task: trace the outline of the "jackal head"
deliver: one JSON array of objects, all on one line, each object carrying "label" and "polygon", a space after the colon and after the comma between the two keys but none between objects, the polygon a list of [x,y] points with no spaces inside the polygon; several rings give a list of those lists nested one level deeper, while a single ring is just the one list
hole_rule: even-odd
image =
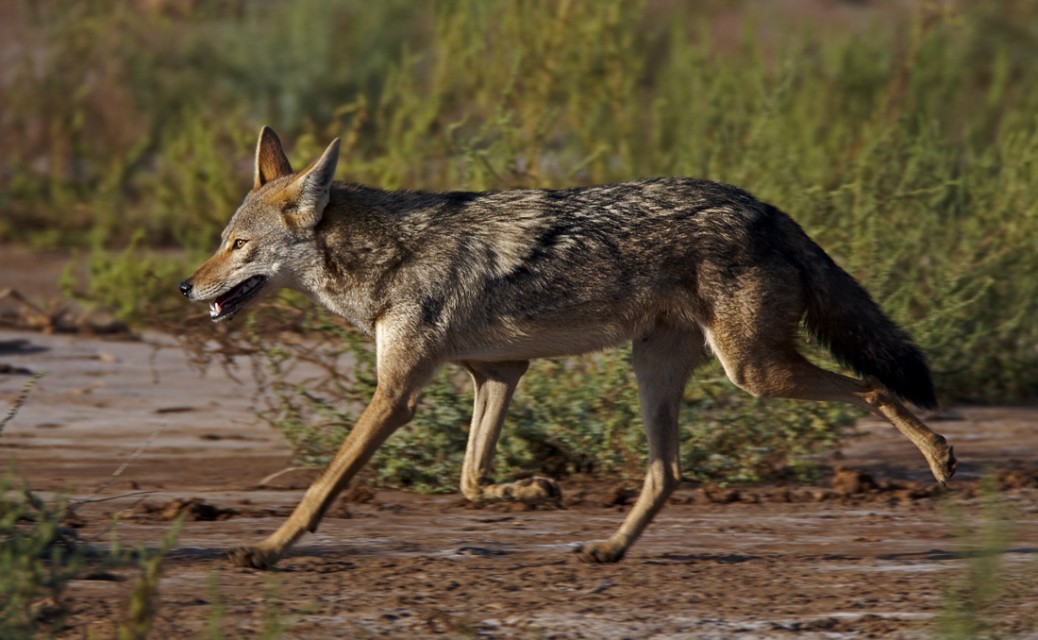
[{"label": "jackal head", "polygon": [[180,292],[191,301],[210,301],[210,318],[215,322],[228,319],[264,294],[280,287],[298,285],[301,278],[299,259],[313,243],[314,229],[321,219],[330,197],[330,191],[338,159],[339,139],[334,140],[319,159],[297,174],[293,171],[276,134],[269,127],[262,127],[256,149],[253,186],[224,229],[220,246],[211,258],[180,284]]}]

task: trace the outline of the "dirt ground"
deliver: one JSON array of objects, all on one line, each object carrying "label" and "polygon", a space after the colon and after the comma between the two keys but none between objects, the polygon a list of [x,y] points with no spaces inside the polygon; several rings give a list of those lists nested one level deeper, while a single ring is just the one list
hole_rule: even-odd
[{"label": "dirt ground", "polygon": [[[1038,428],[1038,408],[953,408],[930,422],[955,443],[960,471],[948,492],[936,492],[918,452],[883,422],[862,420],[845,446],[826,461],[836,472],[820,486],[771,486],[736,490],[684,486],[622,563],[603,566],[582,565],[570,551],[577,542],[607,537],[628,509],[626,487],[582,478],[563,479],[564,510],[470,509],[455,495],[429,496],[363,488],[351,491],[314,534],[304,537],[274,572],[234,568],[222,556],[227,547],[259,539],[274,530],[300,497],[313,473],[291,470],[261,486],[261,480],[288,467],[291,453],[283,438],[253,415],[251,388],[214,367],[201,377],[163,334],[151,332],[138,341],[0,329],[0,411],[5,413],[33,372],[47,373],[0,437],[0,452],[35,491],[71,494],[79,538],[103,550],[111,545],[113,525],[120,545],[157,548],[178,513],[189,516],[164,564],[154,638],[194,638],[218,627],[226,638],[257,637],[277,627],[288,638],[422,637],[551,638],[916,638],[933,636],[951,594],[967,593],[991,517],[983,515],[977,482],[986,472],[997,478],[1000,525],[1012,537],[999,551],[1001,590],[997,599],[977,612],[1004,638],[1038,638]],[[67,590],[68,625],[61,638],[113,637],[140,571],[131,566],[87,572]]]}]

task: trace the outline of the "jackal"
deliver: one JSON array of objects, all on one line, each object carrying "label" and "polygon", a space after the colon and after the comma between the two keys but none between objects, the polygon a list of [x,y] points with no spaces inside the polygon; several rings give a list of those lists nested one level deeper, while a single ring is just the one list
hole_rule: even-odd
[{"label": "jackal", "polygon": [[[266,540],[231,552],[237,564],[270,567],[306,531],[314,531],[326,508],[387,437],[412,417],[422,386],[440,365],[451,361],[469,370],[475,387],[474,407],[460,491],[471,501],[558,499],[554,482],[543,478],[496,485],[489,480],[497,441],[510,400],[531,359],[583,353],[629,342],[648,442],[648,470],[640,495],[618,530],[606,540],[580,545],[580,558],[593,562],[619,561],[662,506],[680,479],[678,411],[684,387],[695,367],[713,351],[734,384],[757,396],[848,402],[886,418],[920,449],[937,481],[943,484],[956,470],[952,447],[908,410],[900,399],[927,409],[937,403],[924,356],[859,285],[784,213],[735,187],[702,180],[666,178],[574,189],[443,193],[392,191],[333,181],[340,148],[337,139],[304,171],[294,172],[274,131],[262,128],[256,149],[253,187],[224,230],[219,248],[179,289],[191,300],[209,301],[212,321],[226,321],[262,295],[280,287],[295,288],[375,337],[378,386],[371,401],[322,476],[312,484],[288,520]],[[797,351],[799,323],[861,380],[815,367]]]}]

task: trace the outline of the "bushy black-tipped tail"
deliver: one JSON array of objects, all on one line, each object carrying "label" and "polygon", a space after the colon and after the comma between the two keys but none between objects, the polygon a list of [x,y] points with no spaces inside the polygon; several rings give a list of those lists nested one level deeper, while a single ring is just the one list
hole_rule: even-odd
[{"label": "bushy black-tipped tail", "polygon": [[873,376],[894,394],[923,408],[933,409],[938,405],[929,368],[923,355],[905,332],[886,316],[861,285],[811,241],[805,276],[807,283],[807,309],[804,323],[809,333],[841,363],[863,376]]}]

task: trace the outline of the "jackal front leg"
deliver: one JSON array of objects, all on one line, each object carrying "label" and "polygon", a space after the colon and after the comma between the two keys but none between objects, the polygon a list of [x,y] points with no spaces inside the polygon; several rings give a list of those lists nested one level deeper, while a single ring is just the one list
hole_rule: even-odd
[{"label": "jackal front leg", "polygon": [[435,367],[429,366],[419,367],[411,366],[402,371],[393,367],[394,360],[383,357],[380,351],[377,387],[371,401],[325,471],[309,488],[289,518],[270,536],[258,544],[236,548],[228,554],[236,565],[263,569],[273,566],[291,545],[306,532],[314,532],[321,518],[334,499],[392,433],[411,419],[422,386]]},{"label": "jackal front leg", "polygon": [[527,478],[507,483],[494,483],[490,480],[496,447],[506,412],[519,380],[528,368],[528,361],[508,362],[463,362],[473,380],[475,395],[472,419],[461,479],[461,489],[464,496],[475,504],[500,501],[520,502],[528,504],[557,503],[561,500],[561,493],[556,482],[550,478],[540,477]]}]

